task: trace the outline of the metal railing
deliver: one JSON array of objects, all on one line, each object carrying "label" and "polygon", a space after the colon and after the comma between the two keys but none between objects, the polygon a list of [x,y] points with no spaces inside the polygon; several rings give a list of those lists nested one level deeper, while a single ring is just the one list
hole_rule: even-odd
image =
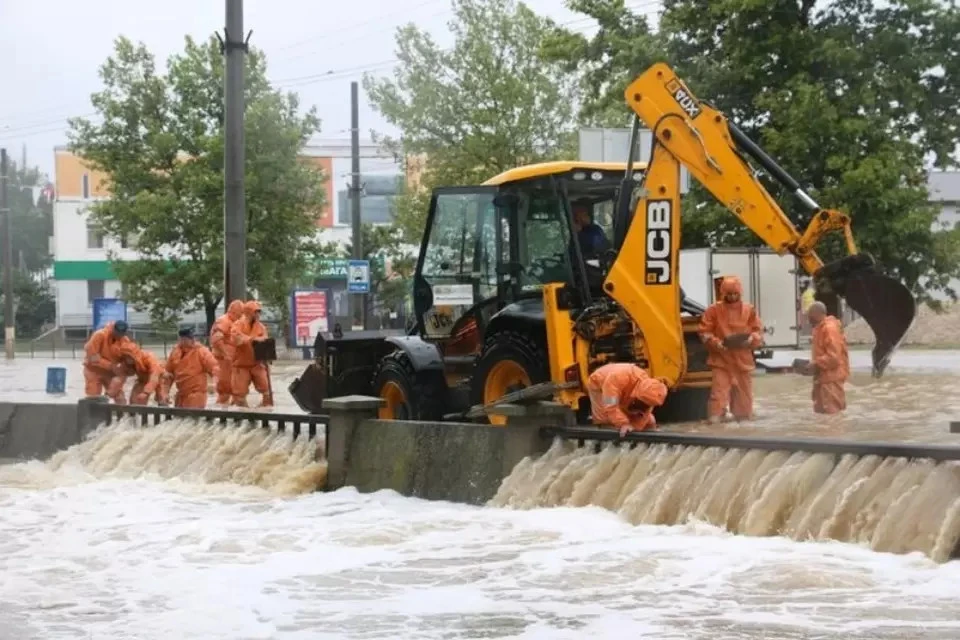
[{"label": "metal railing", "polygon": [[592,427],[545,427],[540,431],[545,436],[576,440],[580,447],[590,443],[598,452],[604,442],[614,442],[632,449],[641,444],[663,444],[731,449],[754,449],[758,450],[821,453],[844,455],[895,457],[941,461],[960,460],[960,446],[914,443],[874,442],[837,439],[747,437],[660,431],[632,432],[620,437],[618,430]]},{"label": "metal railing", "polygon": [[192,409],[139,405],[122,405],[102,403],[94,408],[94,416],[97,420],[110,424],[116,420],[128,417],[133,418],[139,426],[156,426],[162,422],[180,418],[213,424],[240,426],[244,421],[258,426],[262,428],[283,433],[289,431],[294,439],[299,438],[305,431],[311,440],[321,434],[326,440],[327,416],[298,414],[285,414],[255,411]]}]

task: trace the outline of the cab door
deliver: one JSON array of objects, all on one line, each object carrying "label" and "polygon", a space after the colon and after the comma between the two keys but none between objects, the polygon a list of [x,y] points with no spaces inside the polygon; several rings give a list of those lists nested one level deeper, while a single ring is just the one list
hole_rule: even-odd
[{"label": "cab door", "polygon": [[414,279],[413,297],[419,335],[430,341],[443,341],[450,337],[456,323],[465,314],[478,306],[490,306],[495,312],[503,295],[504,279],[498,268],[504,248],[503,228],[504,222],[497,204],[498,188],[492,186],[439,187],[433,191]]}]

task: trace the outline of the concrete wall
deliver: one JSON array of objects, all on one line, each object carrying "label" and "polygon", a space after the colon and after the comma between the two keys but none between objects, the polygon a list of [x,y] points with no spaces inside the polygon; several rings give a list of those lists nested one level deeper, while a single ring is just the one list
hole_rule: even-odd
[{"label": "concrete wall", "polygon": [[549,447],[549,440],[541,436],[541,428],[569,417],[560,405],[549,403],[522,408],[507,404],[497,408],[509,417],[507,426],[472,423],[406,422],[374,419],[381,399],[361,396],[325,399],[324,407],[329,413],[326,448],[328,470],[326,490],[334,490],[344,486],[352,486],[363,492],[391,489],[410,497],[482,505],[494,496],[503,480],[524,457],[543,453]]},{"label": "concrete wall", "polygon": [[81,441],[86,432],[81,430],[77,404],[31,403],[0,403],[0,458],[15,459],[23,459],[46,458]]},{"label": "concrete wall", "polygon": [[480,505],[492,498],[509,469],[504,469],[505,428],[473,424],[402,422],[375,420],[361,422],[354,433],[345,484],[366,493],[389,488],[403,495],[435,500],[446,500]]}]

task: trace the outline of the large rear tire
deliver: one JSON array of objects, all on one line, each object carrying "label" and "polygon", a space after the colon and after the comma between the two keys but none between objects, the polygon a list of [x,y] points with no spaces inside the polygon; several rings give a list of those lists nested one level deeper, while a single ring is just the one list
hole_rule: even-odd
[{"label": "large rear tire", "polygon": [[409,357],[403,351],[395,351],[382,358],[375,371],[372,385],[375,395],[385,400],[385,405],[378,410],[378,418],[383,419],[429,421],[442,419],[445,409],[446,382],[439,371],[415,371]]},{"label": "large rear tire", "polygon": [[702,421],[707,418],[707,409],[710,392],[710,387],[705,388],[688,388],[676,390],[668,393],[666,402],[654,411],[658,424],[670,424]]},{"label": "large rear tire", "polygon": [[[477,361],[471,381],[471,401],[472,405],[489,404],[507,394],[549,380],[549,362],[546,348],[538,341],[523,333],[506,330],[487,337],[481,354]],[[488,415],[486,419],[492,424],[501,425],[507,423],[504,416]]]}]

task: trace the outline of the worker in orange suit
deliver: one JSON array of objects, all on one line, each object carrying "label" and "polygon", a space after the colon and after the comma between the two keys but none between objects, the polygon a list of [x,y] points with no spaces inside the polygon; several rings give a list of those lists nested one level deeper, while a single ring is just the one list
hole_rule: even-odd
[{"label": "worker in orange suit", "polygon": [[216,386],[217,396],[216,403],[222,405],[229,404],[232,390],[232,372],[231,363],[235,353],[235,346],[230,338],[232,325],[241,318],[243,311],[243,300],[233,300],[229,305],[226,312],[218,318],[214,324],[210,333],[210,348],[217,361],[219,369]]},{"label": "worker in orange suit", "polygon": [[127,336],[128,327],[126,322],[120,320],[107,323],[104,327],[94,332],[84,346],[85,355],[83,369],[85,384],[85,395],[89,397],[102,395],[107,391],[114,376],[114,367],[119,361],[121,356],[120,351],[123,346],[134,343]]},{"label": "worker in orange suit", "polygon": [[164,379],[164,396],[169,397],[170,386],[175,385],[177,389],[174,401],[174,407],[201,409],[206,408],[207,396],[208,376],[215,377],[219,374],[216,358],[208,348],[196,341],[192,328],[183,328],[178,333],[178,343],[166,360]]},{"label": "worker in orange suit", "polygon": [[269,407],[274,405],[270,388],[269,373],[264,363],[256,360],[253,348],[253,343],[267,338],[267,329],[260,321],[261,305],[257,300],[251,300],[244,303],[243,316],[233,326],[231,334],[236,349],[233,362],[232,383],[233,405],[247,407],[246,397],[252,380],[255,389],[262,394],[261,407]]},{"label": "worker in orange suit", "polygon": [[836,414],[845,410],[846,406],[844,385],[850,374],[848,349],[841,322],[838,318],[827,314],[826,306],[817,300],[808,307],[807,315],[812,327],[811,360],[803,372],[813,376],[812,398],[815,412],[823,414]]},{"label": "worker in orange suit", "polygon": [[166,395],[161,382],[164,369],[157,357],[150,351],[139,348],[136,344],[131,342],[121,348],[121,359],[115,366],[114,377],[111,382],[108,394],[117,398],[117,403],[122,403],[122,390],[128,376],[135,376],[136,380],[130,394],[130,404],[137,405],[146,405],[153,394],[158,404],[165,404]]},{"label": "worker in orange suit", "polygon": [[667,388],[662,380],[651,377],[643,368],[631,363],[610,363],[597,368],[588,378],[587,390],[591,403],[591,412],[593,423],[599,425],[610,425],[619,430],[622,437],[629,431],[639,431],[656,429],[656,421],[652,413],[654,408],[663,405],[667,395]]},{"label": "worker in orange suit", "polygon": [[712,369],[712,383],[708,404],[708,418],[710,422],[717,422],[724,418],[728,407],[736,420],[746,420],[753,417],[752,371],[756,368],[752,350],[762,346],[762,323],[753,305],[742,300],[742,283],[736,275],[723,278],[719,288],[720,299],[705,310],[702,316],[699,328],[700,339],[706,344],[708,351],[707,365]]}]

